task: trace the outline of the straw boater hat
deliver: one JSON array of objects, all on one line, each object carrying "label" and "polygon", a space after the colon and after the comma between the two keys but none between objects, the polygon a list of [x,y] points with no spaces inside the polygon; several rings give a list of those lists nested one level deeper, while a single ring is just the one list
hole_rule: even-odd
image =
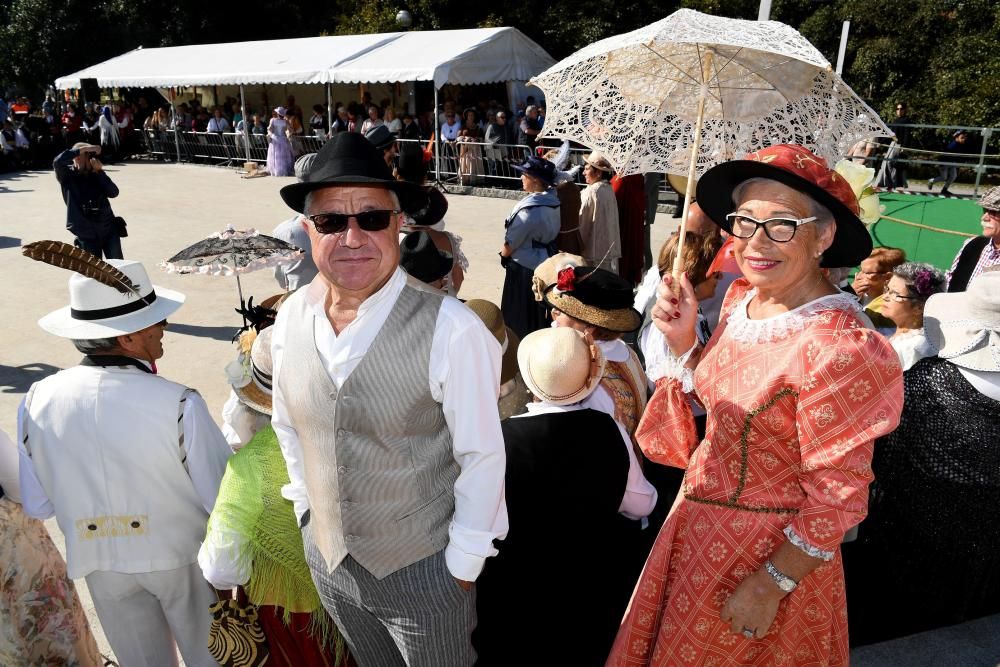
[{"label": "straw boater hat", "polygon": [[38,321],[40,327],[51,334],[68,339],[89,340],[114,337],[131,334],[163,321],[184,303],[185,297],[182,293],[152,284],[141,262],[115,259],[101,260],[87,252],[64,243],[52,241],[40,241],[26,246],[21,250],[25,256],[77,272],[69,280],[70,304],[46,315]]},{"label": "straw boater hat", "polygon": [[519,347],[519,338],[513,330],[506,326],[500,309],[494,304],[488,301],[477,299],[468,300],[465,305],[477,315],[500,344],[502,351],[501,384],[505,384],[514,378],[517,372],[517,354]]},{"label": "straw boater hat", "polygon": [[995,269],[986,271],[972,279],[965,292],[939,293],[929,297],[924,307],[924,329],[929,340],[938,350],[938,356],[958,366],[975,371],[1000,372],[1000,270]]},{"label": "straw boater hat", "polygon": [[519,347],[517,358],[523,380],[533,395],[545,402],[555,405],[568,405],[582,401],[598,387],[604,372],[605,358],[599,347],[583,333],[571,328],[559,327],[535,331],[526,336]]},{"label": "straw boater hat", "polygon": [[1000,186],[996,186],[984,192],[977,203],[985,210],[995,212],[1000,211]]},{"label": "straw boater hat", "polygon": [[605,155],[598,151],[593,151],[584,159],[585,163],[601,171],[609,173],[613,173],[614,169]]},{"label": "straw boater hat", "polygon": [[781,144],[750,153],[743,159],[721,163],[705,172],[697,184],[697,200],[703,211],[722,229],[731,233],[731,225],[725,216],[734,210],[733,194],[737,186],[753,178],[763,178],[777,181],[803,193],[829,209],[835,219],[836,231],[832,245],[824,252],[820,266],[826,268],[856,266],[870,254],[873,246],[871,236],[859,217],[860,206],[852,188],[846,179],[828,166],[825,160],[799,145]]},{"label": "straw boater hat", "polygon": [[272,415],[272,369],[271,344],[273,328],[266,328],[254,337],[249,353],[242,351],[236,361],[227,369],[233,389],[240,401],[252,409],[267,415]]},{"label": "straw boater hat", "polygon": [[630,284],[618,275],[604,269],[589,267],[568,267],[559,272],[557,282],[545,291],[545,303],[582,322],[618,333],[626,333],[634,331],[640,327],[643,319],[641,314],[633,308],[634,295]]}]

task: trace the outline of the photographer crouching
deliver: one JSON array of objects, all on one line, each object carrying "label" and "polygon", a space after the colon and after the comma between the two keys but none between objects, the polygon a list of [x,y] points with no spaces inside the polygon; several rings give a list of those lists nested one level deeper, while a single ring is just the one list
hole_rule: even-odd
[{"label": "photographer crouching", "polygon": [[114,214],[108,198],[118,197],[119,190],[104,170],[98,157],[102,147],[85,143],[77,143],[70,149],[64,151],[57,156],[53,164],[56,177],[61,186],[63,199],[67,206],[67,229],[76,237],[75,245],[103,259],[123,259],[121,237],[126,236],[125,221]]}]

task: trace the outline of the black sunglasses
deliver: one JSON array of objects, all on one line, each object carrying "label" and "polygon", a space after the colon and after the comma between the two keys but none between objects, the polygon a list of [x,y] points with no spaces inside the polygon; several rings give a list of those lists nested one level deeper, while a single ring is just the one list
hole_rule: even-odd
[{"label": "black sunglasses", "polygon": [[367,232],[375,232],[387,229],[392,221],[392,216],[402,211],[396,209],[392,210],[374,210],[355,213],[322,213],[306,216],[313,224],[319,234],[337,234],[346,232],[351,218],[356,220],[360,229]]}]

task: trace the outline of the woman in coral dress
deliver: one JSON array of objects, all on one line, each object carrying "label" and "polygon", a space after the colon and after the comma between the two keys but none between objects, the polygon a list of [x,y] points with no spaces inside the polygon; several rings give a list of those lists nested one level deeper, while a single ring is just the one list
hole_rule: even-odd
[{"label": "woman in coral dress", "polygon": [[[731,287],[718,328],[703,350],[695,340],[696,298],[686,277],[675,297],[667,275],[652,315],[668,346],[665,368],[636,436],[651,460],[687,469],[684,485],[648,559],[609,658],[608,665],[847,665],[848,657],[846,603],[839,545],[845,533],[865,516],[874,440],[896,428],[903,402],[900,361],[882,335],[863,327],[859,305],[823,279],[822,266],[856,266],[872,248],[851,185],[821,159],[799,146],[780,145],[710,169],[699,182],[698,199],[708,216],[735,237],[735,255],[745,277]],[[698,443],[688,398],[691,391],[708,412],[706,439]]]}]

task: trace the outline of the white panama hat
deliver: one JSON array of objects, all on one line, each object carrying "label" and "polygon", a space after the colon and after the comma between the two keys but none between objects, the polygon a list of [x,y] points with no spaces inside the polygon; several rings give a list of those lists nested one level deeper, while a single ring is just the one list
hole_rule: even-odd
[{"label": "white panama hat", "polygon": [[1000,270],[989,270],[973,278],[964,292],[934,294],[928,299],[924,307],[924,328],[929,341],[939,350],[938,356],[958,366],[975,371],[1000,372]]},{"label": "white panama hat", "polygon": [[69,280],[70,305],[49,313],[38,321],[39,326],[47,332],[60,337],[79,340],[111,338],[136,332],[164,320],[184,303],[185,297],[183,293],[152,285],[144,266],[136,261],[110,259],[106,262],[121,270],[138,287],[138,293],[123,293],[94,279],[75,273]]}]

